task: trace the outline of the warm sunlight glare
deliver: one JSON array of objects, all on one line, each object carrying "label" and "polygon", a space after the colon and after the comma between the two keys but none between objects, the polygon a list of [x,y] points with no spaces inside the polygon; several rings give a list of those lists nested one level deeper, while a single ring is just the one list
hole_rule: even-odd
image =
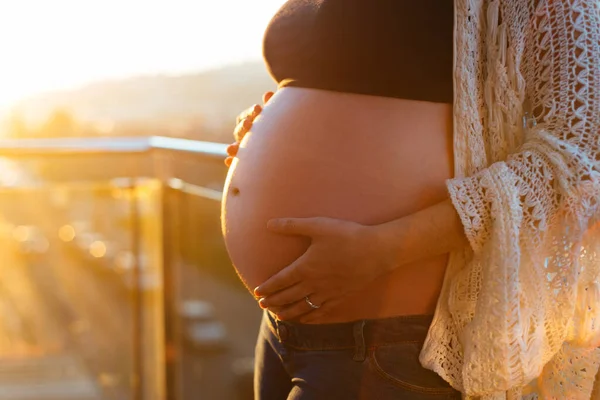
[{"label": "warm sunlight glare", "polygon": [[135,75],[163,73],[172,74],[203,69],[260,57],[263,31],[275,11],[283,4],[285,0],[262,0],[254,2],[241,0],[16,0],[0,2],[0,107],[37,92],[71,87],[95,80]]},{"label": "warm sunlight glare", "polygon": [[76,233],[75,234],[75,229],[70,225],[64,225],[59,229],[58,234],[60,239],[65,242],[70,242],[74,240]]},{"label": "warm sunlight glare", "polygon": [[30,228],[29,230],[27,226],[18,226],[14,228],[13,233],[13,237],[16,241],[20,242],[24,242],[30,238]]},{"label": "warm sunlight glare", "polygon": [[106,244],[102,241],[94,241],[90,246],[89,251],[92,256],[96,258],[101,258],[105,256],[106,255],[107,249]]}]

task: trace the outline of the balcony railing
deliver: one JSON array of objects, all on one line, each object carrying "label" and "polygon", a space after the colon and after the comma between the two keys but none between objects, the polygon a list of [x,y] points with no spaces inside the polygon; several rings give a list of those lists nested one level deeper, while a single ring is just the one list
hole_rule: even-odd
[{"label": "balcony railing", "polygon": [[0,314],[0,398],[4,400],[60,400],[235,399],[251,399],[252,355],[261,312],[235,276],[222,241],[219,218],[221,190],[227,172],[223,162],[226,145],[161,137],[119,138],[0,140]]}]

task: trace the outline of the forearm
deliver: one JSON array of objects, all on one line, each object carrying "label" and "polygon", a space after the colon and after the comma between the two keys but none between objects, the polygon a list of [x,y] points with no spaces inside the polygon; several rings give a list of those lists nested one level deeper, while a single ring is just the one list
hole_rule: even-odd
[{"label": "forearm", "polygon": [[469,245],[459,217],[449,198],[441,202],[412,214],[389,222],[372,227],[373,231],[377,238],[397,261],[393,265],[397,267],[423,259],[438,256]]}]

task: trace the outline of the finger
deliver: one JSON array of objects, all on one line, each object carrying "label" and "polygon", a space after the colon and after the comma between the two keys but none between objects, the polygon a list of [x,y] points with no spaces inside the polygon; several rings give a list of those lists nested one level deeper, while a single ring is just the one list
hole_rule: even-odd
[{"label": "finger", "polygon": [[270,311],[274,314],[277,314],[283,310],[290,305],[285,305],[287,306],[273,306],[266,309]]},{"label": "finger", "polygon": [[250,129],[252,125],[252,121],[250,119],[246,118],[240,122],[236,127],[234,131],[234,137],[237,142],[241,142],[241,141],[245,135]]},{"label": "finger", "polygon": [[312,237],[321,235],[329,231],[329,229],[335,222],[329,218],[317,217],[311,218],[278,218],[269,220],[266,227],[271,231],[277,233],[291,235],[299,235]]},{"label": "finger", "polygon": [[[300,318],[298,322],[305,323],[312,323],[321,321],[325,317],[333,310],[343,302],[343,297],[341,298],[331,299],[324,302],[319,308],[307,313]],[[311,296],[310,298],[312,302],[313,301]]]},{"label": "finger", "polygon": [[236,125],[237,125],[249,116],[249,111],[253,106],[252,107],[245,109],[240,113],[237,115],[236,120]]},{"label": "finger", "polygon": [[262,112],[262,108],[260,105],[256,104],[246,109],[236,117],[236,124],[238,124],[245,119],[249,118],[253,120],[254,119]]},{"label": "finger", "polygon": [[[327,300],[323,300],[321,296],[314,294],[309,295],[309,296],[305,296],[301,299],[291,304],[280,306],[269,306],[267,309],[275,314],[278,314],[289,308],[292,305],[298,305],[300,310],[300,303],[304,303],[307,309],[311,314],[322,308],[324,304],[330,302]],[[306,301],[306,297],[308,297],[311,302],[315,305],[320,308],[315,309]]]},{"label": "finger", "polygon": [[305,261],[306,257],[306,253],[305,253],[297,259],[291,264],[254,289],[254,295],[257,297],[267,297],[294,285],[300,282],[301,278],[299,270]]},{"label": "finger", "polygon": [[260,300],[259,303],[262,308],[279,307],[287,305],[292,304],[304,298],[310,291],[306,289],[306,287],[301,284],[297,284],[276,293],[270,296],[265,297]]},{"label": "finger", "polygon": [[239,142],[234,142],[236,143],[230,144],[227,148],[227,152],[229,156],[233,157],[237,155],[239,148]]},{"label": "finger", "polygon": [[225,165],[228,167],[230,167],[233,161],[233,157],[227,157],[224,161]]},{"label": "finger", "polygon": [[[279,309],[275,312],[269,308],[269,310],[275,313],[279,319],[284,320],[296,320],[309,315],[320,310],[322,308],[315,309],[309,305],[307,301],[303,297],[303,299],[296,302],[283,308]],[[316,305],[322,307],[325,305],[321,305],[318,295],[314,294],[309,297],[311,302]]]},{"label": "finger", "polygon": [[245,135],[250,129],[252,125],[252,121],[248,118],[247,118],[243,120],[242,120],[236,127],[234,131],[234,137],[237,142],[241,142],[241,141]]},{"label": "finger", "polygon": [[262,106],[261,106],[257,104],[250,108],[250,111],[248,117],[253,120],[257,118],[260,114],[262,111]]},{"label": "finger", "polygon": [[274,94],[274,92],[270,91],[265,93],[264,92],[263,99],[263,104],[266,104],[271,98]]}]

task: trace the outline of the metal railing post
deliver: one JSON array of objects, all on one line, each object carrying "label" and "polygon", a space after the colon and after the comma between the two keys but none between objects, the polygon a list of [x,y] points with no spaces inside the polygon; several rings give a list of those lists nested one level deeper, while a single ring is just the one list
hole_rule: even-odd
[{"label": "metal railing post", "polygon": [[177,271],[177,267],[181,255],[180,250],[180,228],[181,220],[179,214],[178,201],[179,191],[177,187],[172,187],[169,175],[165,170],[166,166],[158,166],[161,179],[161,195],[162,251],[163,303],[165,350],[165,391],[167,400],[182,400],[181,363],[181,329],[178,314],[178,297],[179,279]]},{"label": "metal railing post", "polygon": [[131,237],[131,251],[133,255],[133,277],[134,287],[132,293],[133,315],[132,338],[133,350],[133,380],[132,382],[133,400],[144,400],[144,385],[143,340],[143,317],[144,310],[142,300],[140,252],[141,231],[140,226],[140,215],[137,186],[136,178],[131,178],[129,183],[128,190],[130,193]]}]

